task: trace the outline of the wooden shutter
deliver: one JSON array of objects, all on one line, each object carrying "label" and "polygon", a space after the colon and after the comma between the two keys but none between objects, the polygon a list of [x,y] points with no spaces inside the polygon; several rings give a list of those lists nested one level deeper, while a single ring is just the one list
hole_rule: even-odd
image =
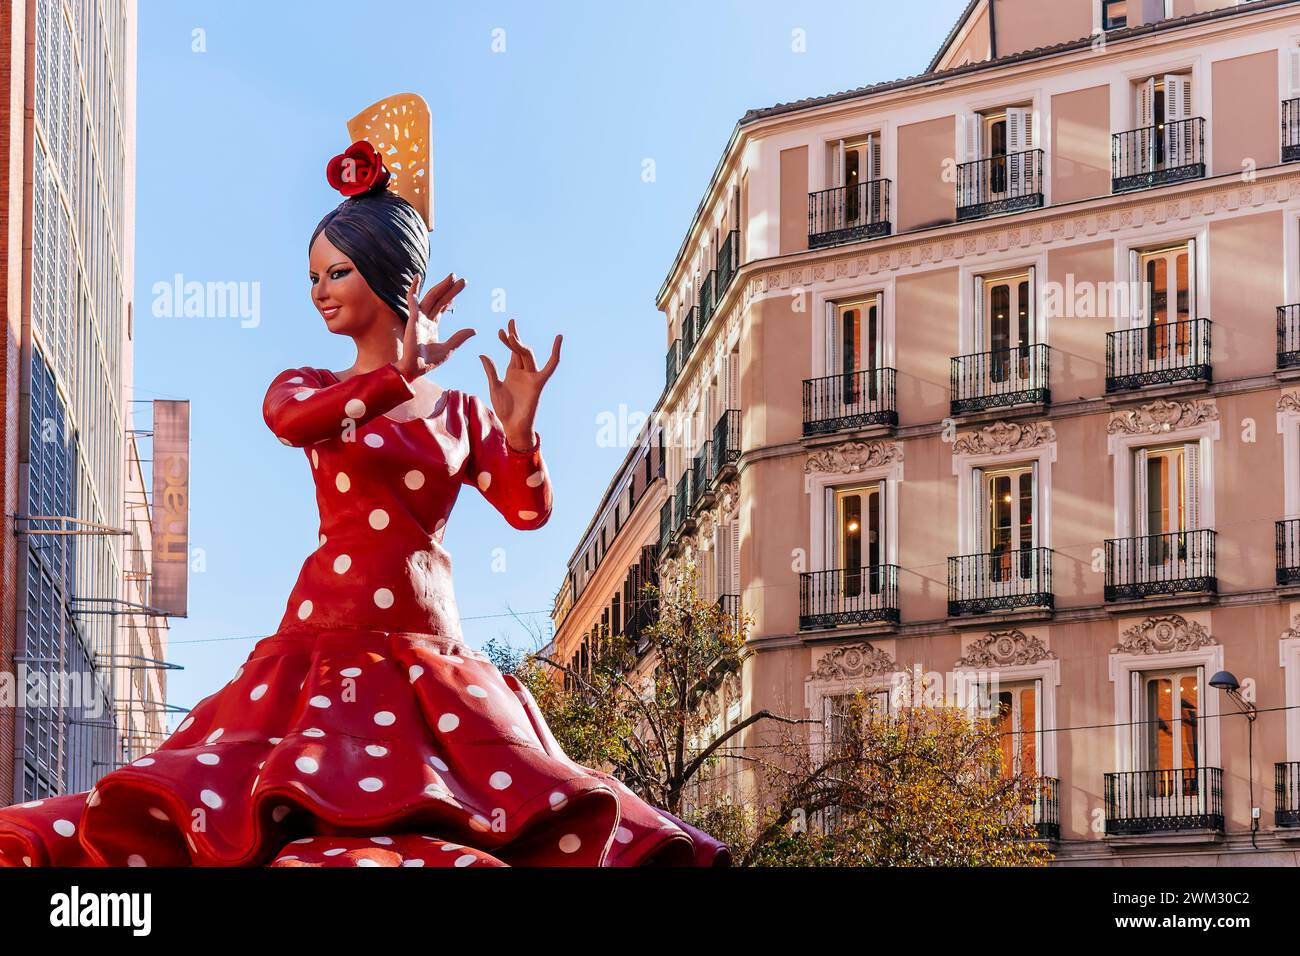
[{"label": "wooden shutter", "polygon": [[826,489],[826,506],[825,535],[826,543],[825,554],[827,562],[825,568],[829,570],[841,569],[841,562],[839,532],[839,516],[838,511],[839,501],[834,489]]},{"label": "wooden shutter", "polygon": [[[1040,517],[1041,513],[1040,500],[1040,481],[1039,462],[1036,460],[1031,463],[1031,547],[1037,548],[1045,546],[1040,536]],[[1018,543],[1013,543],[1014,549],[1019,547]]]},{"label": "wooden shutter", "polygon": [[[1133,526],[1134,536],[1140,537],[1150,534],[1148,510],[1149,506],[1147,485],[1148,477],[1148,449],[1139,447],[1134,454],[1133,507]],[[1144,548],[1142,554],[1146,553]]]},{"label": "wooden shutter", "polygon": [[973,331],[974,338],[973,345],[964,351],[971,352],[980,352],[985,350],[986,344],[986,338],[984,312],[985,308],[985,279],[981,276],[976,276],[974,280],[974,288]]},{"label": "wooden shutter", "polygon": [[728,583],[728,593],[739,595],[741,590],[740,565],[740,527],[738,517],[734,515],[728,526],[728,544],[730,553],[729,564],[730,579]]},{"label": "wooden shutter", "polygon": [[1288,72],[1290,96],[1293,98],[1300,97],[1300,45],[1292,45],[1287,52]]},{"label": "wooden shutter", "polygon": [[835,303],[829,301],[826,305],[826,320],[827,376],[840,373],[842,363],[840,349],[840,333],[837,320],[837,307]]},{"label": "wooden shutter", "polygon": [[1128,769],[1134,771],[1146,769],[1148,760],[1146,749],[1146,720],[1152,716],[1147,713],[1143,692],[1144,674],[1140,671],[1133,671],[1131,675],[1131,708],[1130,719],[1132,730],[1131,751]]},{"label": "wooden shutter", "polygon": [[[1195,238],[1187,241],[1188,318],[1193,319],[1198,318],[1197,288],[1197,247]],[[1170,305],[1170,314],[1176,314],[1177,303],[1173,301]],[[1206,356],[1204,360],[1209,360]]]},{"label": "wooden shutter", "polygon": [[846,169],[845,152],[845,143],[841,138],[832,151],[832,186],[837,188],[845,186],[845,173]]},{"label": "wooden shutter", "polygon": [[987,551],[988,537],[987,533],[990,517],[990,504],[984,470],[976,467],[972,472],[975,485],[975,515],[972,554],[982,554]]},{"label": "wooden shutter", "polygon": [[1143,279],[1140,253],[1135,249],[1129,252],[1129,278],[1130,286],[1129,318],[1132,328],[1140,327],[1146,324],[1147,302],[1146,290]]},{"label": "wooden shutter", "polygon": [[[1038,289],[1036,275],[1036,267],[1031,265],[1028,269],[1028,300],[1027,304],[1028,318],[1028,343],[1033,344],[1038,342],[1037,332],[1038,328]],[[1037,383],[1040,377],[1031,364],[1031,372],[1032,380]]]},{"label": "wooden shutter", "polygon": [[[728,354],[727,361],[727,409],[739,410],[740,406],[739,392],[740,378],[740,368],[739,355],[737,351],[733,351]],[[739,434],[734,439],[739,442]]]},{"label": "wooden shutter", "polygon": [[1136,85],[1134,117],[1135,126],[1140,129],[1154,126],[1156,122],[1154,114],[1155,90],[1156,81],[1154,76]]},{"label": "wooden shutter", "polygon": [[1202,491],[1200,441],[1189,441],[1184,446],[1184,493],[1186,505],[1186,526],[1184,530],[1195,530],[1201,528],[1201,497]]},{"label": "wooden shutter", "polygon": [[870,133],[867,138],[866,152],[867,156],[867,180],[875,180],[882,177],[881,138],[879,133]]},{"label": "wooden shutter", "polygon": [[1165,161],[1167,166],[1174,167],[1189,164],[1195,160],[1190,124],[1179,122],[1192,117],[1190,76],[1169,74],[1164,77],[1165,95]]}]

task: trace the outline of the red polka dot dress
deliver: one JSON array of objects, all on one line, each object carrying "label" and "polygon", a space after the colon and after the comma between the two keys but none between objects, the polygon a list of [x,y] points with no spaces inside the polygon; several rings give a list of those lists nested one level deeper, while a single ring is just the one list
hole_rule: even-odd
[{"label": "red polka dot dress", "polygon": [[286,370],[273,381],[263,405],[266,422],[283,443],[303,449],[314,481],[321,522],[318,546],[303,565],[276,634],[261,640],[224,688],[200,702],[158,750],[102,777],[92,790],[0,809],[0,866],[428,866],[716,864],[728,862],[727,848],[681,821],[644,803],[612,777],[571,762],[555,741],[527,690],[462,643],[443,531],[462,487],[477,488],[515,529],[538,529],[550,515],[552,492],[539,444],[524,453],[509,447],[497,416],[478,399],[455,390],[442,391],[430,415],[410,415],[418,396],[393,364],[341,381],[326,369]]}]

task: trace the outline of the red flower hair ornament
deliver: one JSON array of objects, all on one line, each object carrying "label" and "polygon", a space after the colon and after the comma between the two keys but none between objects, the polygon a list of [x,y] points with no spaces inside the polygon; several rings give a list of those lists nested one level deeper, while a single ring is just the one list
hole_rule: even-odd
[{"label": "red flower hair ornament", "polygon": [[391,177],[390,171],[385,167],[381,155],[368,140],[360,140],[351,144],[345,152],[334,157],[327,164],[326,174],[329,185],[346,197],[352,197],[386,188]]}]

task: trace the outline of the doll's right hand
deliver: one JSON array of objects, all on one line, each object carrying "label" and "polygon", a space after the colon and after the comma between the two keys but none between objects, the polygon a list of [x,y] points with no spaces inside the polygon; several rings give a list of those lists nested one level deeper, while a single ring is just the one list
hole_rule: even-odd
[{"label": "doll's right hand", "polygon": [[[404,334],[401,355],[394,364],[408,382],[413,380],[444,363],[453,351],[475,334],[473,329],[461,329],[445,341],[438,341],[437,326],[442,314],[465,285],[465,280],[458,278],[452,273],[429,290],[422,301],[417,304],[416,298],[421,279],[417,274],[408,289],[408,317]],[[433,342],[420,342],[420,322],[423,317],[433,325]]]}]

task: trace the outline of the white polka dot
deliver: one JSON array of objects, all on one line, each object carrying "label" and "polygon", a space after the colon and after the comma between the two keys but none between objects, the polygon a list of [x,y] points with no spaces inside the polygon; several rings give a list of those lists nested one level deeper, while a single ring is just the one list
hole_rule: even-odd
[{"label": "white polka dot", "polygon": [[139,767],[148,767],[154,765],[155,761],[153,758],[145,757],[135,761],[132,766]]},{"label": "white polka dot", "polygon": [[456,859],[454,863],[455,867],[462,868],[475,864],[477,858],[472,854],[463,854]]},{"label": "white polka dot", "polygon": [[350,478],[345,472],[340,472],[336,475],[335,482],[337,490],[342,493],[346,493],[350,488]]},{"label": "white polka dot", "polygon": [[382,530],[388,526],[390,519],[388,513],[383,509],[375,509],[369,513],[369,523],[372,528],[376,530]]},{"label": "white polka dot", "polygon": [[428,762],[436,769],[441,772],[448,772],[449,768],[447,764],[438,757],[432,755],[428,758]]},{"label": "white polka dot", "polygon": [[550,805],[553,810],[561,810],[567,803],[567,797],[562,793],[558,791],[554,791],[548,797]]},{"label": "white polka dot", "polygon": [[344,554],[340,554],[335,559],[333,563],[333,570],[338,574],[344,574],[350,569],[352,562],[351,556]]},{"label": "white polka dot", "polygon": [[425,476],[420,470],[411,470],[406,473],[404,480],[407,487],[411,490],[418,490],[425,484]]},{"label": "white polka dot", "polygon": [[381,863],[370,858],[362,857],[356,859],[354,865],[357,867],[380,867]]},{"label": "white polka dot", "polygon": [[383,447],[384,441],[381,435],[374,433],[369,433],[364,436],[363,441],[368,447],[375,448]]},{"label": "white polka dot", "polygon": [[305,845],[310,844],[315,841],[313,837],[303,837],[290,842],[295,845]]},{"label": "white polka dot", "polygon": [[316,695],[310,699],[309,704],[313,707],[324,709],[331,706],[331,702],[325,695]]},{"label": "white polka dot", "polygon": [[323,547],[326,543],[327,539],[326,535],[320,533],[319,540],[319,545]]},{"label": "white polka dot", "polygon": [[250,691],[249,698],[250,700],[255,701],[260,700],[265,694],[268,689],[268,685],[264,683],[258,685]]},{"label": "white polka dot", "polygon": [[332,848],[323,852],[323,855],[330,857],[341,855],[342,853],[346,852],[346,848],[340,848]]},{"label": "white polka dot", "polygon": [[364,402],[359,399],[353,398],[348,401],[345,405],[344,411],[347,416],[354,419],[358,419],[365,415],[366,409]]},{"label": "white polka dot", "polygon": [[459,726],[460,720],[456,714],[450,713],[445,713],[440,716],[437,725],[437,730],[444,732],[449,732],[454,730]]},{"label": "white polka dot", "polygon": [[473,697],[482,699],[488,696],[487,691],[475,684],[471,684],[466,686],[466,692]]},{"label": "white polka dot", "polygon": [[178,733],[186,730],[194,723],[194,716],[187,716],[177,728]]},{"label": "white polka dot", "polygon": [[308,728],[303,731],[303,736],[314,738],[322,738],[326,736],[325,731],[319,728],[311,727],[313,728]]},{"label": "white polka dot", "polygon": [[311,449],[311,459],[313,468],[318,468],[319,464],[319,455],[317,449]]},{"label": "white polka dot", "polygon": [[448,662],[454,664],[460,664],[464,662],[464,658],[453,654],[448,654],[443,657]]},{"label": "white polka dot", "polygon": [[282,861],[296,860],[301,859],[296,855],[284,855],[277,858]]},{"label": "white polka dot", "polygon": [[305,620],[311,615],[313,608],[312,600],[304,600],[300,605],[297,612],[297,615],[300,620]]},{"label": "white polka dot", "polygon": [[481,491],[486,492],[490,485],[492,476],[488,472],[484,471],[479,473],[477,477],[477,485]]},{"label": "white polka dot", "polygon": [[560,850],[567,854],[575,853],[581,846],[581,839],[575,834],[570,833],[561,838],[558,845]]},{"label": "white polka dot", "polygon": [[383,836],[369,838],[372,842],[378,845],[392,845],[394,842],[392,838]]},{"label": "white polka dot", "polygon": [[23,856],[22,859],[24,866],[31,867],[32,865],[32,860],[30,856]]},{"label": "white polka dot", "polygon": [[128,867],[146,867],[147,865],[144,857],[138,854],[131,854],[128,858],[127,863]]},{"label": "white polka dot", "polygon": [[25,809],[33,809],[42,806],[44,802],[43,800],[35,800],[22,804],[21,807]]},{"label": "white polka dot", "polygon": [[280,823],[290,814],[290,808],[287,806],[277,806],[273,811],[272,816],[273,822]]},{"label": "white polka dot", "polygon": [[219,809],[223,804],[222,798],[214,791],[209,789],[203,789],[200,794],[200,799],[204,804],[213,809]]},{"label": "white polka dot", "polygon": [[277,745],[282,742],[283,738],[281,737],[272,737],[268,738],[268,742],[273,745]]},{"label": "white polka dot", "polygon": [[540,486],[544,482],[545,478],[544,471],[538,470],[528,476],[525,482],[528,487],[533,488]]},{"label": "white polka dot", "polygon": [[622,844],[629,844],[633,838],[632,831],[625,827],[621,826],[616,829],[615,837],[616,841]]},{"label": "white polka dot", "polygon": [[489,820],[481,814],[476,814],[471,817],[469,823],[472,828],[480,832],[488,832],[491,828],[491,824]]},{"label": "white polka dot", "polygon": [[208,735],[205,741],[208,745],[214,744],[217,740],[221,738],[224,733],[224,728],[218,728]]},{"label": "white polka dot", "polygon": [[534,519],[538,516],[538,512],[530,510],[519,510],[518,515],[521,520],[529,521]]},{"label": "white polka dot", "polygon": [[288,379],[287,382],[290,384],[303,384],[305,379],[301,376],[295,376]]},{"label": "white polka dot", "polygon": [[214,766],[220,763],[220,759],[219,755],[211,753],[201,753],[196,756],[196,760],[200,763],[209,766]]},{"label": "white polka dot", "polygon": [[392,606],[395,600],[393,592],[389,589],[385,588],[380,588],[374,592],[373,599],[376,606],[382,609],[386,609]]},{"label": "white polka dot", "polygon": [[380,779],[373,777],[369,777],[361,779],[358,784],[361,789],[368,792],[375,792],[379,790],[383,787],[383,783]]},{"label": "white polka dot", "polygon": [[[440,848],[444,852],[453,852],[464,848],[462,844],[446,843]],[[424,837],[427,839],[437,839],[434,837]]]},{"label": "white polka dot", "polygon": [[362,672],[361,668],[355,667],[350,667],[340,670],[340,676],[354,678],[360,676]]},{"label": "white polka dot", "polygon": [[366,746],[365,750],[367,754],[373,757],[382,757],[388,755],[388,748],[378,745],[371,744]]},{"label": "white polka dot", "polygon": [[400,865],[403,867],[425,867],[425,860],[418,858],[404,859]]},{"label": "white polka dot", "polygon": [[301,756],[295,762],[296,768],[301,772],[307,774],[313,774],[317,772],[319,768],[319,764],[317,760],[308,756]]},{"label": "white polka dot", "polygon": [[513,782],[511,776],[507,772],[501,771],[497,771],[492,774],[488,782],[492,788],[498,790],[504,790],[510,787]]},{"label": "white polka dot", "polygon": [[300,401],[306,400],[313,393],[313,389],[301,389],[295,393],[294,398],[295,400]]},{"label": "white polka dot", "polygon": [[395,715],[390,711],[379,711],[373,715],[373,722],[379,726],[390,726],[395,723]]},{"label": "white polka dot", "polygon": [[151,817],[161,821],[167,821],[169,818],[165,811],[160,808],[154,807],[148,810]]}]

